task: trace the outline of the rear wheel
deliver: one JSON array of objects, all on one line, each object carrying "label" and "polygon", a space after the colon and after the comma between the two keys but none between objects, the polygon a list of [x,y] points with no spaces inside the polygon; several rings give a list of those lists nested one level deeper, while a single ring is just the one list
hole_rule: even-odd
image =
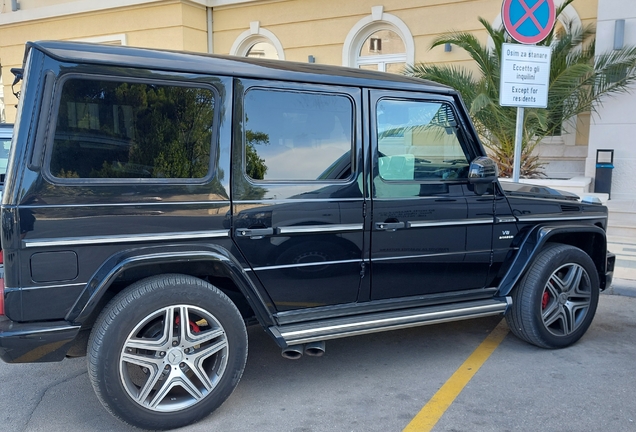
[{"label": "rear wheel", "polygon": [[599,280],[595,265],[589,256],[580,249],[569,245],[553,244],[546,247],[538,256],[513,293],[513,303],[506,317],[509,326],[514,334],[532,344],[546,348],[560,348],[568,346],[580,339],[590,326],[597,307],[599,295]]},{"label": "rear wheel", "polygon": [[197,421],[221,405],[237,385],[245,365],[247,353],[247,336],[244,323],[237,309],[227,296],[205,281],[186,275],[163,275],[143,280],[132,285],[114,298],[98,318],[89,341],[88,370],[93,386],[100,401],[114,415],[135,426],[148,429],[172,429]]}]

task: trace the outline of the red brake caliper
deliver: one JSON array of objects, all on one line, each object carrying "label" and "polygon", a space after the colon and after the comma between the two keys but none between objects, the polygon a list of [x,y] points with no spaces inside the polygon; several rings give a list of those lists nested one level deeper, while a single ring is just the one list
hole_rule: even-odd
[{"label": "red brake caliper", "polygon": [[542,309],[544,309],[547,307],[549,300],[550,297],[547,291],[546,290],[543,294],[542,299]]},{"label": "red brake caliper", "polygon": [[[200,329],[198,325],[194,322],[190,320],[189,322],[191,330],[193,333],[197,333],[200,332]],[[178,325],[180,324],[180,318],[178,315],[175,319],[175,324]]]}]

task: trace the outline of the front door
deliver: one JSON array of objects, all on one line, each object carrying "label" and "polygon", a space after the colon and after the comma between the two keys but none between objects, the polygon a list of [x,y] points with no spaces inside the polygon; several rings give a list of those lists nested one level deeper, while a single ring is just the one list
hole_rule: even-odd
[{"label": "front door", "polygon": [[[475,155],[468,144],[451,98],[443,96],[414,96],[410,94],[402,96],[386,92],[372,92],[370,100],[371,133],[373,169],[372,176],[372,221],[371,250],[372,300],[479,289],[484,287],[489,266],[490,244],[493,217],[491,204],[490,211],[475,212],[469,209],[467,194],[475,195],[468,188],[467,178],[469,162]],[[486,230],[487,235],[474,235]]]}]

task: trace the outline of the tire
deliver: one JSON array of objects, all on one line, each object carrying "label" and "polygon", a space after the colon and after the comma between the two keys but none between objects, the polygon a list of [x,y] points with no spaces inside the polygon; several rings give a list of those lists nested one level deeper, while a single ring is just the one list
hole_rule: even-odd
[{"label": "tire", "polygon": [[[134,426],[146,429],[173,429],[196,422],[218,408],[230,395],[238,383],[245,367],[247,356],[247,334],[244,322],[238,310],[227,296],[209,283],[191,276],[171,274],[147,278],[131,285],[112,299],[97,319],[89,340],[88,361],[89,378],[100,401],[113,415]],[[188,326],[181,325],[187,318]]]},{"label": "tire", "polygon": [[532,344],[545,348],[561,348],[569,346],[579,340],[588,329],[596,312],[599,296],[599,277],[593,261],[584,251],[573,246],[561,244],[549,244],[538,256],[514,291],[512,297],[513,303],[506,316],[507,322],[512,332],[518,337]]}]

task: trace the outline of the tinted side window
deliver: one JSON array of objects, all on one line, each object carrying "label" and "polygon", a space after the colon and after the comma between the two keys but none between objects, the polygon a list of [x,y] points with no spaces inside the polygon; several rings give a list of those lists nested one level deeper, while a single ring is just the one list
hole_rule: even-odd
[{"label": "tinted side window", "polygon": [[245,160],[245,171],[248,177],[255,180],[298,180],[302,181],[336,179],[345,179],[351,176],[352,147],[353,143],[353,104],[347,96],[340,95],[258,89],[251,89],[246,93],[244,102]]},{"label": "tinted side window", "polygon": [[454,180],[467,178],[468,158],[462,147],[457,131],[457,125],[452,108],[448,103],[438,102],[391,100],[378,101],[377,108],[378,165],[380,177],[384,180],[438,181],[443,180]]},{"label": "tinted side window", "polygon": [[214,113],[214,94],[210,89],[147,83],[106,81],[72,78],[64,82],[61,95],[50,165],[50,173],[57,178],[169,178],[177,179],[202,178],[208,174],[210,166],[210,154]]},{"label": "tinted side window", "polygon": [[[0,176],[4,176],[7,170],[7,165],[8,161],[11,142],[10,136],[5,137],[0,135]],[[6,135],[10,135],[9,133]]]}]

